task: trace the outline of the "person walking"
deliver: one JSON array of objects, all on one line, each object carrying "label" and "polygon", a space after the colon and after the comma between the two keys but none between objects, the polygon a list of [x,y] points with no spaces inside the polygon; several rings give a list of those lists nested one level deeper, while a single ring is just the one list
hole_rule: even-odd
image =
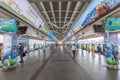
[{"label": "person walking", "polygon": [[90,45],[89,43],[87,47],[88,53],[90,53]]},{"label": "person walking", "polygon": [[94,44],[92,44],[91,48],[92,56],[93,60],[95,56],[95,48]]},{"label": "person walking", "polygon": [[23,59],[24,47],[22,43],[19,43],[18,54],[20,55],[20,59],[22,59],[18,62],[23,63]]},{"label": "person walking", "polygon": [[102,54],[102,49],[100,43],[97,47],[97,52],[99,55]]},{"label": "person walking", "polygon": [[75,44],[73,44],[72,49],[72,51],[74,59],[75,59],[75,53],[77,49],[76,50]]},{"label": "person walking", "polygon": [[83,50],[85,49],[84,44],[81,45],[81,50],[82,54],[85,52]]}]

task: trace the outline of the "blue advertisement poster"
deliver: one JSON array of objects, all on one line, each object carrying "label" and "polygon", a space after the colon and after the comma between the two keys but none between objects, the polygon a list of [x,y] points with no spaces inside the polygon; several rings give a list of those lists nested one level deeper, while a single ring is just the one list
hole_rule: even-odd
[{"label": "blue advertisement poster", "polygon": [[14,59],[17,57],[17,47],[18,49],[17,42],[17,36],[18,38],[17,34],[11,34],[12,38],[12,50],[11,54],[12,54],[11,58]]},{"label": "blue advertisement poster", "polygon": [[4,32],[10,31],[14,32],[17,31],[17,28],[15,19],[0,19],[0,31],[6,31]]},{"label": "blue advertisement poster", "polygon": [[91,0],[90,4],[89,4],[85,10],[86,11],[83,11],[82,15],[81,15],[72,27],[72,31],[73,29],[75,33],[82,29],[82,28],[87,26],[91,23],[93,22],[98,18],[112,9],[116,6],[119,5],[120,1],[120,0]]},{"label": "blue advertisement poster", "polygon": [[3,43],[4,47],[2,59],[2,62],[4,66],[12,66],[16,64],[17,50],[17,35],[14,33],[4,33],[4,45]]},{"label": "blue advertisement poster", "polygon": [[47,34],[50,38],[55,39],[54,33],[50,30],[48,30]]},{"label": "blue advertisement poster", "polygon": [[108,30],[120,30],[120,18],[107,18],[105,25],[105,28],[103,29]]},{"label": "blue advertisement poster", "polygon": [[[104,14],[108,12],[106,11],[108,11],[120,3],[120,0],[93,0],[90,5],[86,10],[87,14],[86,13],[85,18],[82,24],[83,28],[84,27],[93,22],[94,20],[95,22],[95,19]],[[94,6],[94,4],[95,4],[95,5]]]},{"label": "blue advertisement poster", "polygon": [[118,43],[120,46],[120,38],[118,38]]},{"label": "blue advertisement poster", "polygon": [[118,65],[118,33],[116,32],[108,32],[104,34],[104,47],[106,59],[107,65],[110,65],[115,66],[113,65]]}]

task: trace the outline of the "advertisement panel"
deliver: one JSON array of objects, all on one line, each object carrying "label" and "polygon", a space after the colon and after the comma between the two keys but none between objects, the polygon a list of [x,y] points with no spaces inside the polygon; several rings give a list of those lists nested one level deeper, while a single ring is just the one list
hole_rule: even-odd
[{"label": "advertisement panel", "polygon": [[24,38],[18,37],[18,43],[20,43],[29,44],[29,39],[28,38]]},{"label": "advertisement panel", "polygon": [[2,60],[3,66],[12,66],[16,64],[17,50],[17,35],[14,33],[4,33],[4,37],[3,50]]},{"label": "advertisement panel", "polygon": [[118,5],[120,2],[120,0],[92,0],[91,2],[82,14],[81,16],[76,22],[73,26],[72,28],[75,32],[75,30],[78,26],[82,26],[82,28],[89,25],[91,23],[97,19],[95,18],[97,18],[102,15],[106,13],[111,9]]},{"label": "advertisement panel", "polygon": [[69,37],[71,36],[70,32],[66,35]]},{"label": "advertisement panel", "polygon": [[11,34],[12,38],[12,48],[11,55],[11,59],[16,59],[17,55],[17,47],[18,49],[17,40],[18,40],[17,37],[18,37],[17,34],[13,33]]},{"label": "advertisement panel", "polygon": [[107,30],[120,30],[120,18],[107,18],[104,29]]},{"label": "advertisement panel", "polygon": [[80,29],[81,31],[81,28],[83,27],[80,26],[76,27],[74,32],[78,32]]},{"label": "advertisement panel", "polygon": [[65,39],[66,39],[73,35],[75,32],[72,28],[67,34],[65,37]]},{"label": "advertisement panel", "polygon": [[39,28],[40,24],[41,26],[42,20],[37,13],[30,4],[27,0],[0,0],[0,5],[6,9],[10,11],[14,14],[25,20],[27,22],[34,26],[34,27]]},{"label": "advertisement panel", "polygon": [[70,42],[72,41],[72,38],[68,38],[67,41]]},{"label": "advertisement panel", "polygon": [[[43,31],[46,35],[48,30],[48,25],[44,23],[43,22],[39,15],[37,13],[28,1],[29,0],[0,0],[0,6],[1,6],[7,10],[11,12],[17,16],[30,24],[36,28],[42,30],[42,33]],[[42,27],[42,22],[44,24]]]},{"label": "advertisement panel", "polygon": [[71,37],[74,33],[74,32],[72,28],[70,31]]},{"label": "advertisement panel", "polygon": [[40,29],[43,33],[47,34],[47,33],[49,29],[48,28],[49,26],[45,23],[43,23],[41,28]]},{"label": "advertisement panel", "polygon": [[113,65],[118,65],[118,33],[116,32],[108,32],[104,34],[104,48],[106,59],[107,64],[110,66],[110,65],[115,66]]},{"label": "advertisement panel", "polygon": [[54,33],[50,30],[48,30],[47,34],[50,38],[55,39]]},{"label": "advertisement panel", "polygon": [[5,32],[4,37],[3,48],[3,52],[2,61],[3,63],[5,59],[8,58],[11,53],[12,49],[11,46],[12,48],[12,39],[11,35],[10,35],[6,33]]},{"label": "advertisement panel", "polygon": [[120,46],[120,38],[118,38],[118,43]]},{"label": "advertisement panel", "polygon": [[99,0],[98,3],[99,1],[98,5],[93,8],[87,15],[83,23],[82,22],[82,26],[86,26],[90,23],[92,22],[101,15],[105,14],[106,12],[114,7],[118,4],[120,3],[120,0]]},{"label": "advertisement panel", "polygon": [[17,30],[16,22],[15,19],[0,19],[0,31],[5,31],[8,32],[6,31],[16,32]]}]

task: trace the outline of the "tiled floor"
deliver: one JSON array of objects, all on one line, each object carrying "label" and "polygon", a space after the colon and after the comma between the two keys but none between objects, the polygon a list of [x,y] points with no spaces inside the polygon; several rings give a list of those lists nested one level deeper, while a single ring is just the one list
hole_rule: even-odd
[{"label": "tiled floor", "polygon": [[86,52],[85,50],[83,54],[82,55],[80,48],[76,54],[76,58],[75,61],[72,57],[72,54],[70,49],[61,47],[57,47],[59,48],[52,48],[47,49],[47,51],[45,54],[41,49],[40,52],[37,51],[29,53],[25,58],[25,62],[22,64],[17,63],[17,68],[13,70],[7,71],[2,71],[4,70],[0,69],[0,80],[120,80],[120,71],[118,70],[110,70],[106,68],[106,65],[104,56],[100,56],[96,54],[94,61],[91,57],[91,54]]},{"label": "tiled floor", "polygon": [[65,50],[63,50],[62,46],[61,49],[57,49],[57,53],[54,53],[50,59],[47,64],[41,72],[37,79],[38,80],[93,80],[85,70],[80,66],[77,65],[79,64],[76,64],[72,58],[67,54]]},{"label": "tiled floor", "polygon": [[[82,52],[80,48],[76,54],[76,58],[75,62],[80,66],[84,68],[84,71],[85,69],[88,73],[93,79],[94,80],[120,80],[120,70],[115,70],[108,69],[106,68],[106,64],[105,57],[102,55],[99,56],[98,54],[95,54],[95,59],[92,59],[91,55],[92,54],[85,51],[84,51],[83,55],[81,52]],[[70,53],[68,50],[67,51]],[[120,69],[120,65],[119,68]]]},{"label": "tiled floor", "polygon": [[[37,51],[28,53],[24,59],[24,63],[22,64],[19,63],[17,64],[16,69],[12,69],[8,71],[6,71],[0,68],[0,80],[30,80],[31,76],[34,75],[34,74],[38,69],[44,62],[49,56],[51,52],[50,48],[49,50],[48,48],[46,53],[43,53],[43,50],[40,50],[40,52]],[[18,62],[19,62],[19,56],[18,58]]]}]

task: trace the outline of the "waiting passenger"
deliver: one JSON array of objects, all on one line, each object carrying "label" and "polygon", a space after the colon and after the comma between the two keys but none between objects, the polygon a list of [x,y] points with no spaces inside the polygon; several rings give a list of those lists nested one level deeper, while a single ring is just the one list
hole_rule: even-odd
[{"label": "waiting passenger", "polygon": [[98,54],[102,54],[102,49],[100,43],[97,47],[97,52]]},{"label": "waiting passenger", "polygon": [[23,59],[24,47],[22,43],[19,43],[18,54],[20,55],[20,59],[22,59],[18,62],[23,63]]},{"label": "waiting passenger", "polygon": [[82,55],[83,53],[84,48],[85,50],[84,45],[85,44],[82,44],[81,49]]},{"label": "waiting passenger", "polygon": [[88,53],[90,53],[90,48],[91,48],[89,44],[87,48],[88,48]]},{"label": "waiting passenger", "polygon": [[93,60],[95,56],[95,48],[94,44],[92,44],[91,48],[92,56]]}]

